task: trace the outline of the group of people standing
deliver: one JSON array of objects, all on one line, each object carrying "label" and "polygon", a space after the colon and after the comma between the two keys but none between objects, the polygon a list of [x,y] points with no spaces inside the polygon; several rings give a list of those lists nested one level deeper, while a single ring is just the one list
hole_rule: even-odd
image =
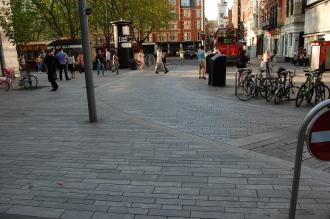
[{"label": "group of people standing", "polygon": [[299,49],[297,53],[295,54],[293,59],[293,63],[295,66],[304,67],[308,66],[309,60],[309,58],[308,58],[306,49]]},{"label": "group of people standing", "polygon": [[115,50],[112,55],[108,49],[106,49],[104,53],[100,50],[98,50],[95,60],[96,63],[97,75],[100,76],[102,71],[102,75],[104,76],[105,69],[106,70],[110,70],[108,71],[116,72],[117,76],[119,73],[119,59]]},{"label": "group of people standing", "polygon": [[[46,67],[46,71],[48,75],[48,79],[51,84],[53,89],[50,91],[55,91],[58,89],[58,85],[56,81],[58,77],[56,71],[58,67],[59,71],[59,79],[62,80],[63,71],[66,80],[69,80],[76,78],[76,72],[77,68],[80,72],[84,71],[84,61],[82,52],[80,52],[77,58],[77,60],[74,56],[69,50],[68,54],[64,51],[62,47],[61,49],[55,56],[55,49],[51,49],[45,57],[43,61]],[[71,78],[68,75],[68,69],[71,73]]]}]

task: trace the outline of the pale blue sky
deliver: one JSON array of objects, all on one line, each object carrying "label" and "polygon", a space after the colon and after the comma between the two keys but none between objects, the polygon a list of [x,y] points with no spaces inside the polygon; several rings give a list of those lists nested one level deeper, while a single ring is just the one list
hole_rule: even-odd
[{"label": "pale blue sky", "polygon": [[[209,21],[210,20],[217,20],[217,8],[218,0],[205,0],[205,14]],[[227,0],[228,6],[229,7],[233,6],[232,5],[232,0]]]}]

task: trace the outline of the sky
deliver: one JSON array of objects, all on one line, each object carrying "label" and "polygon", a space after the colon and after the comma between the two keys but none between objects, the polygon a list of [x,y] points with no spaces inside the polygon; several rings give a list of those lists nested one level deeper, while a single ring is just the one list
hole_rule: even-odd
[{"label": "sky", "polygon": [[[205,0],[205,14],[208,20],[217,20],[217,8],[218,0]],[[227,0],[228,6],[229,7],[231,7],[233,0]]]}]

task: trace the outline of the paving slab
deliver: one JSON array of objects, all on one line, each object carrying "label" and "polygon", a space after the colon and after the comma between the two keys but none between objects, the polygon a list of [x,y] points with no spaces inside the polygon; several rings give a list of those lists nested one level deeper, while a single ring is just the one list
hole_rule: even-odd
[{"label": "paving slab", "polygon": [[[308,108],[298,112],[291,109],[292,105],[284,105],[276,108],[272,105],[261,106],[258,102],[244,103],[225,97],[215,95],[222,90],[207,87],[205,83],[193,77],[193,72],[178,72],[172,71],[167,75],[156,75],[150,72],[131,71],[122,73],[118,76],[108,74],[104,77],[95,78],[99,123],[89,123],[83,75],[78,75],[79,79],[60,82],[59,92],[49,92],[50,87],[28,91],[15,90],[1,93],[2,102],[0,112],[3,116],[0,139],[0,208],[4,213],[29,216],[59,218],[83,216],[93,218],[253,218],[287,218],[292,176],[292,162],[272,155],[257,153],[253,150],[242,148],[246,145],[232,143],[248,139],[247,145],[260,144],[258,148],[263,146],[262,141],[270,145],[279,142],[273,140],[280,137],[279,141],[286,143],[276,148],[281,148],[294,143],[290,134],[300,123]],[[305,166],[302,169],[302,176],[298,202],[298,218],[326,218],[330,213],[327,208],[330,202],[330,178],[328,172]],[[279,115],[281,119],[275,120],[265,120],[259,118],[270,118],[271,115]],[[48,85],[45,75],[40,75],[40,84]]]}]

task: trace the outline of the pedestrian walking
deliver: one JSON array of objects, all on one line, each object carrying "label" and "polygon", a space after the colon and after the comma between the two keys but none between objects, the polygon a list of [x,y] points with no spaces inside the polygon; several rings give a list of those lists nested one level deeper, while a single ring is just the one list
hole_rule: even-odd
[{"label": "pedestrian walking", "polygon": [[110,71],[111,71],[111,54],[108,48],[107,47],[105,55],[106,59],[106,69]]},{"label": "pedestrian walking", "polygon": [[114,51],[112,59],[112,64],[113,68],[112,72],[116,72],[117,75],[119,75],[119,59],[117,55],[116,51]]},{"label": "pedestrian walking", "polygon": [[74,78],[72,79],[76,78],[75,67],[75,59],[74,55],[72,55],[71,51],[69,51],[68,56],[68,67],[70,71],[71,75],[71,78]]},{"label": "pedestrian walking", "polygon": [[42,61],[41,55],[38,55],[38,56],[35,61],[36,62],[37,72],[37,73],[41,73],[42,71],[43,59]]},{"label": "pedestrian walking", "polygon": [[157,74],[159,73],[159,69],[162,69],[160,70],[164,71],[165,75],[167,73],[164,66],[162,59],[162,49],[160,46],[157,51],[157,56],[155,68],[155,73]]},{"label": "pedestrian walking", "polygon": [[25,71],[26,66],[26,62],[25,59],[24,54],[21,54],[19,58],[19,69],[21,72]]},{"label": "pedestrian walking", "polygon": [[56,91],[58,88],[58,84],[56,82],[56,76],[57,58],[55,56],[53,51],[50,51],[46,57],[45,58],[44,62],[46,66],[46,71],[48,75],[48,79],[51,84],[51,85],[53,89],[50,91]]},{"label": "pedestrian walking", "polygon": [[199,79],[204,79],[204,80],[206,79],[205,75],[206,63],[206,58],[204,48],[204,46],[201,46],[197,53],[197,55],[199,66]]},{"label": "pedestrian walking", "polygon": [[59,77],[61,81],[62,79],[62,72],[64,71],[65,76],[66,80],[70,80],[69,76],[68,78],[67,67],[68,56],[64,51],[62,47],[59,53],[57,53],[56,57],[59,63]]},{"label": "pedestrian walking", "polygon": [[164,51],[162,51],[162,61],[164,66],[165,72],[165,74],[168,73],[168,68],[167,70],[166,63],[167,53]]},{"label": "pedestrian walking", "polygon": [[79,56],[78,54],[77,61],[78,67],[80,74],[83,72],[84,72],[84,59],[82,51],[80,51]]},{"label": "pedestrian walking", "polygon": [[45,51],[43,50],[41,50],[40,56],[42,59],[42,72],[45,73],[46,71],[46,66],[44,62],[45,59],[47,55]]},{"label": "pedestrian walking", "polygon": [[98,52],[96,56],[96,63],[97,71],[97,75],[100,76],[100,72],[102,69],[102,74],[104,77],[104,68],[105,68],[104,64],[105,62],[104,57],[101,51],[102,50],[98,50]]},{"label": "pedestrian walking", "polygon": [[137,62],[140,70],[144,70],[145,61],[145,57],[144,53],[142,49],[141,48],[138,54],[138,57]]},{"label": "pedestrian walking", "polygon": [[243,73],[245,72],[244,69],[245,68],[247,67],[247,64],[249,60],[248,56],[246,55],[246,51],[243,49],[241,49],[240,52],[240,54],[236,62],[236,66],[238,70],[237,70],[239,74],[238,79],[238,80],[240,83],[243,82],[245,75]]},{"label": "pedestrian walking", "polygon": [[266,67],[266,74],[269,75],[270,73],[270,69],[269,65],[270,57],[269,51],[267,48],[263,56],[263,62],[265,63]]}]

